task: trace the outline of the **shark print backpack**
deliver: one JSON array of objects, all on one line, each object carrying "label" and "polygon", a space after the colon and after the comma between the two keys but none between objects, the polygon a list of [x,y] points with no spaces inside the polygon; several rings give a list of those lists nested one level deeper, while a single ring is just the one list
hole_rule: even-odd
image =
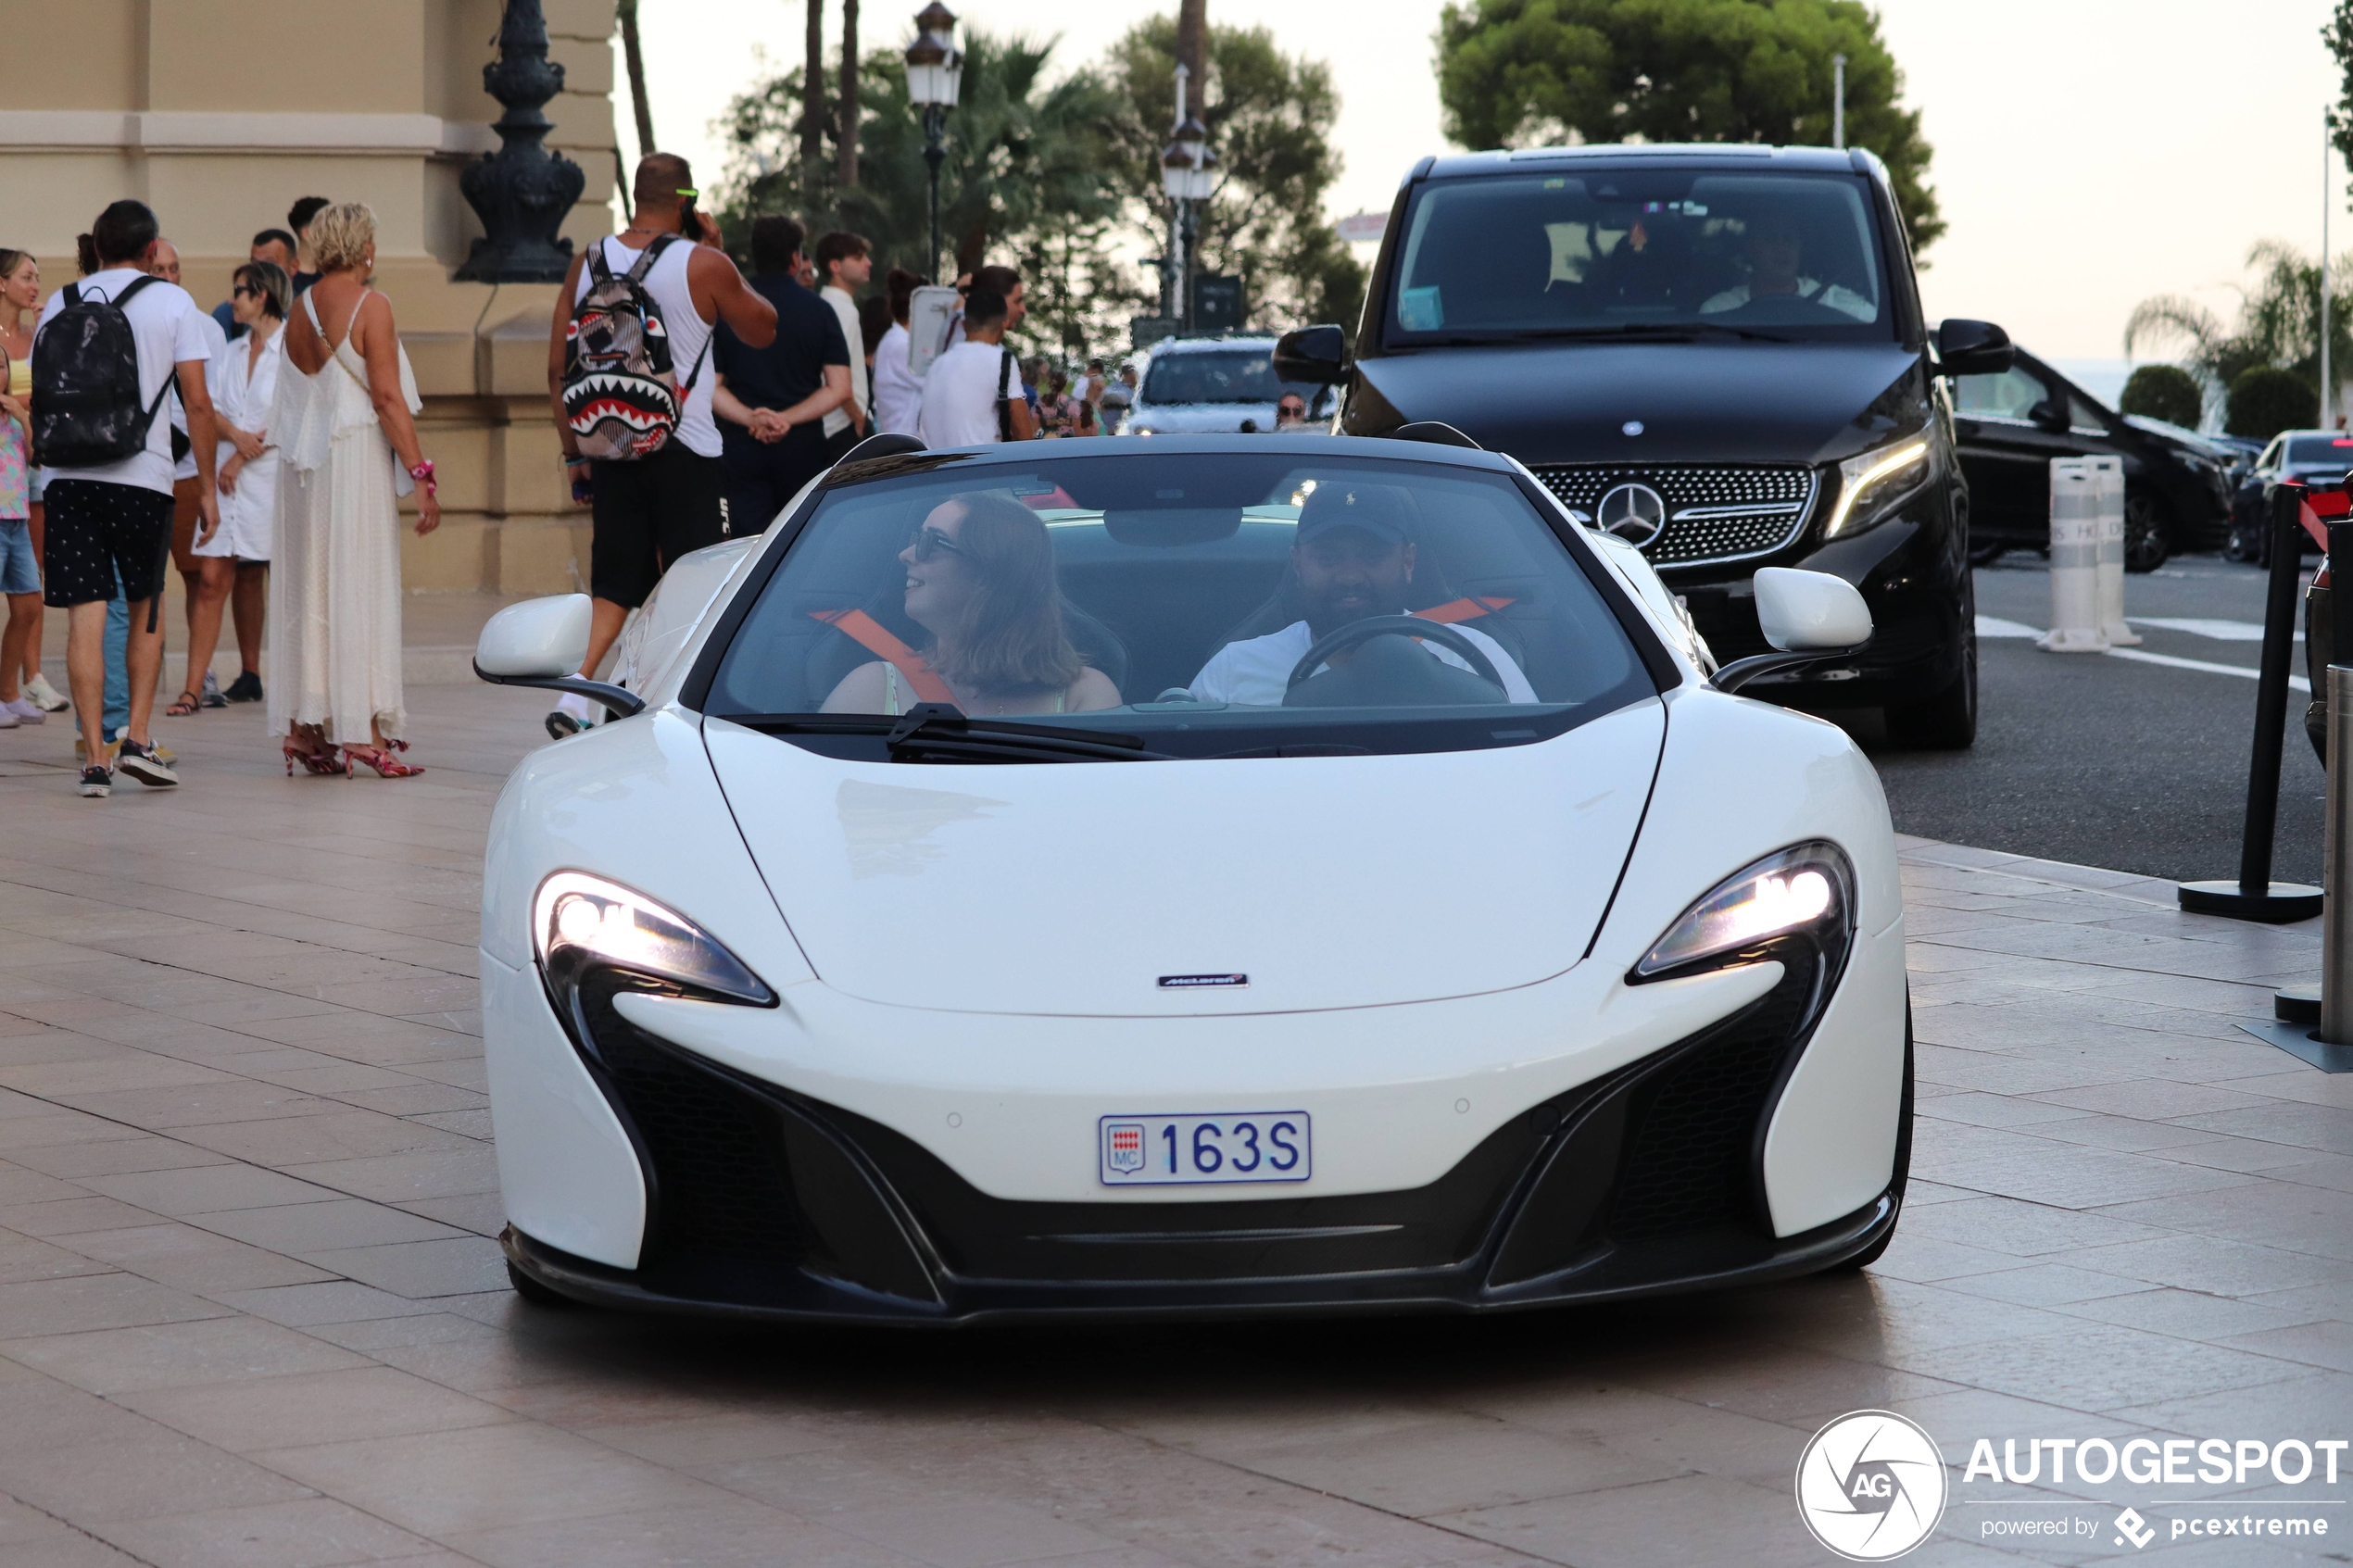
[{"label": "shark print backpack", "polygon": [[665,234],[652,243],[623,275],[611,274],[600,242],[588,250],[589,286],[569,318],[561,390],[565,415],[584,457],[605,461],[640,460],[661,450],[672,438],[709,348],[708,342],[682,386],[678,382],[661,313],[643,284],[648,273],[677,236]]}]

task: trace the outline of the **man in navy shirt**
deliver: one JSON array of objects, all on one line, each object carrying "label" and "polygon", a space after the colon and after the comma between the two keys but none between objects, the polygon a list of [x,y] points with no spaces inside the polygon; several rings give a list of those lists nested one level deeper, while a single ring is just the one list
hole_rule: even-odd
[{"label": "man in navy shirt", "polygon": [[806,231],[790,218],[770,215],[754,220],[751,235],[752,288],[776,308],[776,333],[770,346],[748,348],[722,321],[714,348],[713,410],[720,423],[731,530],[739,534],[763,530],[800,489],[831,463],[824,430],[824,416],[849,399],[851,389],[849,345],[835,309],[794,275]]}]

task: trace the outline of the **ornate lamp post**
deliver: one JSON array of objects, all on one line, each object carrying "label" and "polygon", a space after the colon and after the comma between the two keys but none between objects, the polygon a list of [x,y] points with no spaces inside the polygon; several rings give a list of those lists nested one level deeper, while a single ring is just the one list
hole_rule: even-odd
[{"label": "ornate lamp post", "polygon": [[952,43],[957,18],[938,0],[932,0],[914,19],[919,34],[905,53],[910,102],[922,109],[925,137],[924,156],[929,169],[930,273],[934,282],[940,279],[939,176],[945,155],[943,141],[946,112],[958,103],[963,57]]},{"label": "ornate lamp post", "polygon": [[1188,69],[1181,62],[1176,69],[1176,125],[1162,160],[1164,190],[1172,202],[1172,229],[1169,279],[1176,296],[1166,313],[1179,320],[1182,331],[1192,329],[1194,313],[1189,282],[1198,228],[1199,207],[1214,192],[1214,155],[1207,148],[1207,129],[1187,107]]},{"label": "ornate lamp post", "polygon": [[580,167],[540,144],[552,125],[541,107],[564,87],[564,68],[547,58],[548,40],[540,0],[507,0],[498,36],[499,58],[484,69],[484,89],[506,107],[495,126],[502,146],[463,170],[459,189],[486,230],[455,276],[461,280],[487,282],[561,282],[572,260],[572,243],[558,234],[560,222],[584,192],[585,175]]}]

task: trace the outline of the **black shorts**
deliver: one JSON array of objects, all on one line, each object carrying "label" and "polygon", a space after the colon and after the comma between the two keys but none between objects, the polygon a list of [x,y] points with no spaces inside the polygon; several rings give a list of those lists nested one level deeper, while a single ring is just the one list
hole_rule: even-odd
[{"label": "black shorts", "polygon": [[825,470],[835,459],[819,424],[813,422],[797,426],[776,444],[759,444],[748,438],[729,444],[724,462],[731,519],[745,533],[763,531],[810,480]]},{"label": "black shorts", "polygon": [[674,440],[648,458],[632,461],[598,461],[593,464],[591,594],[628,608],[643,605],[670,564],[687,552],[722,542],[728,534],[725,486],[720,458],[702,457]]},{"label": "black shorts", "polygon": [[53,477],[46,486],[44,550],[44,604],[55,608],[112,599],[119,575],[123,596],[134,603],[162,590],[175,502],[172,495],[110,482]]}]

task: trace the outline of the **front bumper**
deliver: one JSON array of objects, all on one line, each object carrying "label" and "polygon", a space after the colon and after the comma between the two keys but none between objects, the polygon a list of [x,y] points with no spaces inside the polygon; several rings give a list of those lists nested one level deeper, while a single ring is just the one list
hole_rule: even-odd
[{"label": "front bumper", "polygon": [[[1771,985],[1717,1021],[1510,1114],[1430,1183],[1395,1190],[1195,1200],[1171,1192],[1151,1202],[994,1197],[917,1140],[878,1120],[692,1050],[633,1023],[608,996],[585,1007],[574,1063],[609,1108],[643,1174],[642,1243],[619,1253],[594,1234],[533,1235],[534,1200],[516,1201],[538,1176],[507,1166],[518,1087],[493,1064],[511,1223],[502,1240],[516,1269],[560,1294],[613,1306],[736,1317],[948,1324],[1006,1317],[1496,1310],[1655,1294],[1811,1273],[1873,1247],[1894,1224],[1902,1195],[1883,1157],[1863,1186],[1848,1179],[1835,1216],[1790,1233],[1790,1198],[1768,1192],[1774,1169],[1821,1155],[1818,1135],[1795,1154],[1769,1148],[1778,1111],[1824,1076],[1853,1085],[1855,1052],[1885,1066],[1889,952],[1901,1020],[1901,922],[1846,961],[1793,942]],[[1798,1105],[1784,1124],[1818,1126],[1823,1107]]]}]

